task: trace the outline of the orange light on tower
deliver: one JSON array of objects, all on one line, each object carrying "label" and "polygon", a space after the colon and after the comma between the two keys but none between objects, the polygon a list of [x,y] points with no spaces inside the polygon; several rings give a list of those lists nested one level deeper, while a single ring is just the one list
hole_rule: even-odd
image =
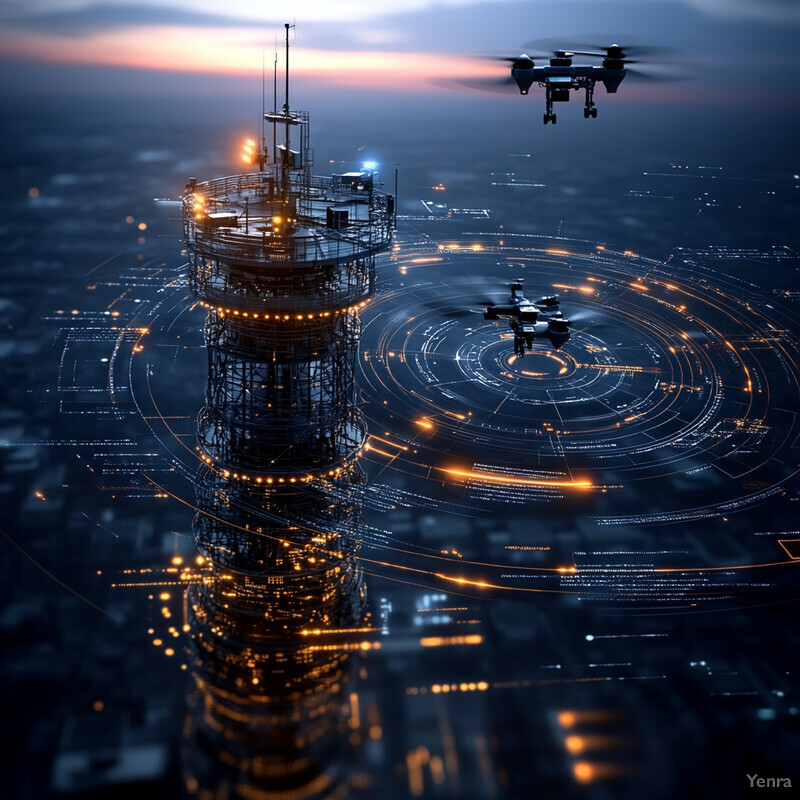
[{"label": "orange light on tower", "polygon": [[203,194],[195,192],[194,195],[194,199],[195,219],[200,220],[206,212],[206,206],[205,208],[206,199]]},{"label": "orange light on tower", "polygon": [[592,782],[596,776],[596,772],[592,764],[585,762],[577,762],[573,768],[574,777],[577,782],[584,784]]},{"label": "orange light on tower", "polygon": [[578,754],[583,752],[586,748],[586,743],[583,737],[572,735],[565,738],[565,748],[572,754]]},{"label": "orange light on tower", "polygon": [[247,139],[244,145],[242,159],[246,166],[251,166],[255,161],[255,151],[256,145],[255,141],[251,139]]}]

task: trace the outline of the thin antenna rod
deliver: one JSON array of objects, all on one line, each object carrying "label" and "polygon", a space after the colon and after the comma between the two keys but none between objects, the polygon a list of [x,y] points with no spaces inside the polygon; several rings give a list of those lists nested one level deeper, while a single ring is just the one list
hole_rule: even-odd
[{"label": "thin antenna rod", "polygon": [[285,97],[284,112],[286,121],[285,128],[285,173],[288,177],[288,171],[290,163],[290,127],[289,112],[290,108],[289,103],[289,30],[295,26],[285,22]]},{"label": "thin antenna rod", "polygon": [[278,61],[277,44],[277,40],[275,46],[274,58],[273,81],[273,113],[277,113],[277,65]]},{"label": "thin antenna rod", "polygon": [[[273,81],[273,115],[277,114],[277,65],[278,61],[277,44],[277,38],[276,36],[274,58]],[[274,118],[272,123],[273,131],[273,163],[277,163],[277,125]]]},{"label": "thin antenna rod", "polygon": [[399,165],[396,165],[395,170],[394,195],[394,206],[393,221],[393,225],[396,230],[397,227],[397,219],[398,197],[398,177]]},{"label": "thin antenna rod", "polygon": [[289,30],[295,26],[285,23],[285,59],[286,63],[285,72],[285,96],[284,113],[289,114]]},{"label": "thin antenna rod", "polygon": [[265,101],[266,71],[265,49],[262,49],[262,108],[261,121],[262,133],[261,137],[262,155],[266,146],[265,133]]}]

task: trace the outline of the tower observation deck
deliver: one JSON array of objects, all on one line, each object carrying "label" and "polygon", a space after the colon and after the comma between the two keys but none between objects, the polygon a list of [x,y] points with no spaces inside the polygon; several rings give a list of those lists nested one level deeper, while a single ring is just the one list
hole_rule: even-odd
[{"label": "tower observation deck", "polygon": [[370,170],[323,177],[313,176],[308,114],[288,111],[288,100],[282,111],[264,114],[280,145],[252,154],[253,172],[202,182],[191,179],[183,199],[183,222],[191,292],[207,310],[204,331],[208,357],[206,402],[197,419],[197,450],[202,463],[197,478],[196,544],[206,567],[205,578],[188,592],[186,618],[192,629],[194,676],[199,701],[187,787],[201,796],[215,781],[199,751],[211,752],[217,769],[228,773],[225,786],[263,786],[309,798],[332,785],[324,726],[335,727],[321,710],[339,708],[334,698],[341,689],[349,645],[320,647],[308,631],[331,632],[327,645],[362,623],[366,607],[361,575],[354,558],[360,542],[361,513],[349,490],[364,480],[357,459],[367,432],[355,400],[354,365],[360,334],[359,312],[374,290],[376,254],[390,246],[395,198],[380,191]]},{"label": "tower observation deck", "polygon": [[[311,150],[303,144],[298,167],[278,163],[252,175],[241,175],[191,185],[184,199],[185,241],[190,254],[190,284],[193,294],[209,311],[204,332],[209,352],[209,384],[206,406],[199,421],[199,440],[206,462],[255,479],[299,479],[343,466],[361,445],[364,430],[354,406],[352,360],[359,339],[358,313],[374,289],[374,255],[388,246],[392,229],[393,198],[375,189],[371,172],[359,172],[325,178],[310,176]],[[303,141],[307,138],[307,115],[292,114],[285,117],[300,128]]]}]

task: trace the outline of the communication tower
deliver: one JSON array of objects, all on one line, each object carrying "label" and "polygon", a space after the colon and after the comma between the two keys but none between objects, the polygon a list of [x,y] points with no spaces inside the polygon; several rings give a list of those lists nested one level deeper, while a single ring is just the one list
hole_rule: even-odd
[{"label": "communication tower", "polygon": [[[220,780],[209,773],[223,770],[226,786],[263,786],[309,798],[331,789],[330,739],[322,735],[343,683],[349,645],[341,639],[364,618],[364,589],[355,557],[360,541],[361,513],[350,489],[364,480],[357,460],[367,432],[355,400],[354,367],[360,333],[359,313],[374,290],[376,254],[390,246],[395,198],[380,191],[370,169],[325,177],[313,176],[308,114],[289,109],[287,24],[287,87],[284,108],[263,114],[272,131],[272,147],[248,141],[242,174],[201,182],[191,179],[183,199],[184,238],[189,255],[189,284],[195,299],[207,309],[204,332],[208,358],[207,398],[197,420],[197,450],[202,463],[197,478],[196,544],[205,563],[205,577],[187,595],[187,619],[192,635],[198,709],[194,718],[187,786],[193,794]],[[215,768],[200,754],[211,753]]]}]

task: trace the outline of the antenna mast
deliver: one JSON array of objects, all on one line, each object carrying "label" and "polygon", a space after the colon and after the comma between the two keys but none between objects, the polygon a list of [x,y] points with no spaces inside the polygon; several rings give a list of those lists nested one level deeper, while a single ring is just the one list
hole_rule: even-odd
[{"label": "antenna mast", "polygon": [[[274,54],[273,83],[273,115],[277,115],[277,64],[278,60],[277,45],[277,41],[275,42],[276,50]],[[275,121],[272,122],[273,133],[273,163],[277,163],[277,134]]]},{"label": "antenna mast", "polygon": [[[265,127],[266,123],[265,116],[266,111],[265,104],[265,97],[266,75],[265,71],[266,67],[265,54],[265,49],[262,49],[262,102],[261,125],[262,129],[261,144],[261,151],[262,159],[265,158],[266,139],[265,138]],[[263,168],[263,161],[262,163],[262,170]]]},{"label": "antenna mast", "polygon": [[285,59],[286,63],[285,72],[285,96],[284,113],[288,115],[289,111],[289,30],[295,26],[285,22]]},{"label": "antenna mast", "polygon": [[286,150],[285,155],[287,166],[289,163],[290,147],[289,94],[289,30],[295,26],[285,22],[285,102],[283,110],[286,117],[285,134],[285,144]]}]

